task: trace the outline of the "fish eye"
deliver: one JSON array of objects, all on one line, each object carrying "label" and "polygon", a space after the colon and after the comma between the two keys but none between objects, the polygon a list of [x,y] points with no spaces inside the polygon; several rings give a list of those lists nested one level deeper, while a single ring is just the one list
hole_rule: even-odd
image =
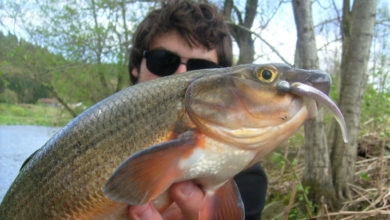
[{"label": "fish eye", "polygon": [[257,79],[261,81],[262,82],[270,83],[274,81],[275,80],[277,76],[277,72],[276,69],[268,67],[262,67],[264,68],[260,68],[256,71],[256,75]]}]

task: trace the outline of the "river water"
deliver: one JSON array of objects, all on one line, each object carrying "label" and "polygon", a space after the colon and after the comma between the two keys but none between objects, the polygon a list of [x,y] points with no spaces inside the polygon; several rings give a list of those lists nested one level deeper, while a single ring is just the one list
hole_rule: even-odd
[{"label": "river water", "polygon": [[17,175],[21,166],[26,159],[34,152],[42,146],[52,136],[61,128],[55,127],[34,126],[18,125],[0,125],[0,202],[2,200],[9,187]]}]

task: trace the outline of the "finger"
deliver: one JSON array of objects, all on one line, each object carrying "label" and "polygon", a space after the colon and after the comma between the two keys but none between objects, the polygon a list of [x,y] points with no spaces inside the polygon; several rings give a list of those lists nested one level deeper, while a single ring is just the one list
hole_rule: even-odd
[{"label": "finger", "polygon": [[136,220],[151,220],[149,219],[158,220],[162,220],[162,216],[160,214],[151,203],[148,203],[143,205],[137,206],[130,206],[128,210],[129,216],[130,214],[131,219]]},{"label": "finger", "polygon": [[204,194],[202,190],[194,183],[190,181],[186,181],[186,182],[177,183],[172,186],[170,192],[171,198],[175,201],[177,205],[180,209],[182,213],[184,219],[198,219],[198,214],[200,209],[202,208],[204,200]]},{"label": "finger", "polygon": [[162,213],[163,219],[168,220],[178,220],[187,219],[183,217],[182,212],[176,203],[173,203]]}]

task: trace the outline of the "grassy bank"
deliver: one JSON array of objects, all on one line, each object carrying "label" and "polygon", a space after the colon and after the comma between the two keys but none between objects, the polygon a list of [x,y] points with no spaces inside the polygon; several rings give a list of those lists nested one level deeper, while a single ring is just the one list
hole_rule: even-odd
[{"label": "grassy bank", "polygon": [[63,126],[69,122],[72,118],[72,116],[62,108],[49,106],[45,105],[21,104],[10,104],[0,103],[0,125],[31,125],[54,126]]}]

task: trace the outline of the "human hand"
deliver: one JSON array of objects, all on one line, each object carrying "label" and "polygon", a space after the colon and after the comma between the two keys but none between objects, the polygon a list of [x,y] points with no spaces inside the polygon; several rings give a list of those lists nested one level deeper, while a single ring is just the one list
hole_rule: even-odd
[{"label": "human hand", "polygon": [[169,194],[174,202],[171,206],[166,209],[163,213],[159,213],[152,203],[148,203],[140,206],[130,206],[128,212],[130,217],[135,220],[149,220],[151,219],[156,220],[171,219],[178,220],[185,219],[187,220],[198,219],[198,214],[200,209],[202,208],[205,195],[201,189],[194,183],[190,181],[184,181],[186,182],[175,183],[169,190]]}]

